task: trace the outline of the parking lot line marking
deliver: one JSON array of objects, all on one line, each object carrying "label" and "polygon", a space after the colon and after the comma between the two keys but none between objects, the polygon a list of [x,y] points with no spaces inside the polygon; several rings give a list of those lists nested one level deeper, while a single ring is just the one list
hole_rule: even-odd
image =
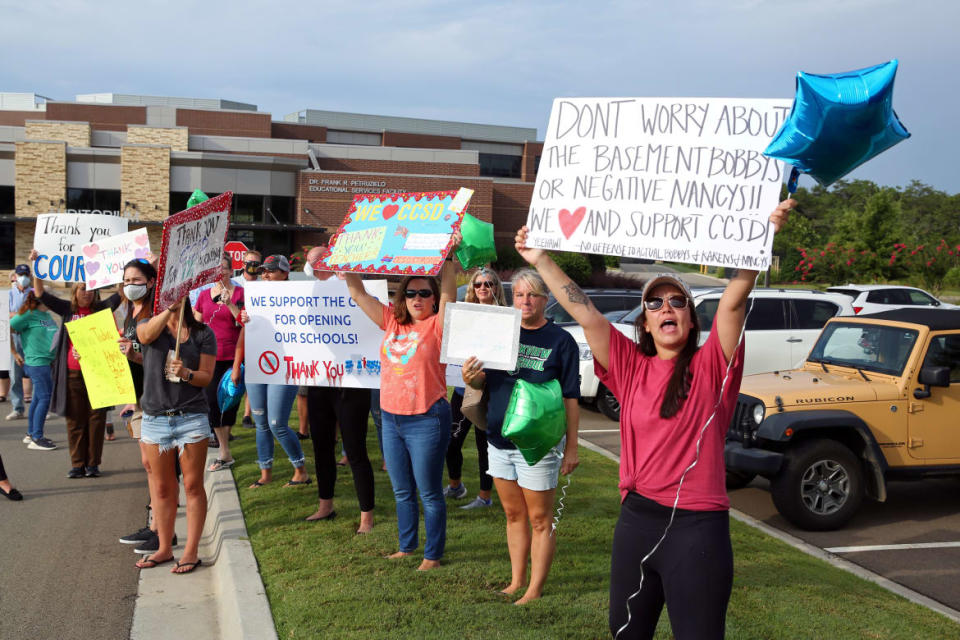
[{"label": "parking lot line marking", "polygon": [[848,553],[878,551],[899,550],[924,549],[943,548],[953,548],[960,547],[960,542],[934,542],[932,543],[910,543],[906,544],[872,545],[824,548],[825,551],[833,553]]},{"label": "parking lot line marking", "polygon": [[580,430],[577,432],[581,434],[584,433],[616,433],[620,432],[620,429],[597,429],[593,430]]}]

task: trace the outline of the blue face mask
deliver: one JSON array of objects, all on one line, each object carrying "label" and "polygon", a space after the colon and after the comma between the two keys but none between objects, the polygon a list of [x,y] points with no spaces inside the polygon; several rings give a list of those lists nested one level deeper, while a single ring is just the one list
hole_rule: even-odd
[{"label": "blue face mask", "polygon": [[26,275],[21,275],[17,277],[17,282],[21,288],[25,288],[29,286],[31,282],[30,276]]}]

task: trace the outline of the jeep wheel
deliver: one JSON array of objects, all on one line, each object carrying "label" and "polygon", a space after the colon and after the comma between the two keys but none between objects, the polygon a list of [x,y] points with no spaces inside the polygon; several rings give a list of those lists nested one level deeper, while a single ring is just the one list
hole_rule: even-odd
[{"label": "jeep wheel", "polygon": [[619,422],[620,416],[620,404],[616,397],[605,386],[601,385],[598,390],[596,401],[596,405],[603,415],[614,421]]},{"label": "jeep wheel", "polygon": [[726,488],[729,490],[739,489],[745,487],[756,477],[755,473],[742,472],[728,469],[726,472]]},{"label": "jeep wheel", "polygon": [[815,440],[801,445],[795,449],[786,453],[784,466],[780,473],[772,479],[771,490],[773,501],[779,512],[792,523],[805,530],[832,530],[844,526],[858,509],[863,499],[864,486],[861,468],[856,456],[845,446],[833,440]]}]

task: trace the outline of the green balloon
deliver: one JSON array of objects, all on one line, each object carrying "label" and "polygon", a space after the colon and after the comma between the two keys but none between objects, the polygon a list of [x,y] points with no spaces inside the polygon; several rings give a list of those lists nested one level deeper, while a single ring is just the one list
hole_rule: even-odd
[{"label": "green balloon", "polygon": [[490,223],[484,222],[468,214],[464,214],[460,229],[462,237],[461,243],[456,250],[455,254],[464,269],[468,269],[496,261],[497,255],[494,240],[494,226]]},{"label": "green balloon", "polygon": [[501,434],[515,444],[528,464],[532,466],[538,462],[554,447],[560,442],[566,431],[566,415],[560,383],[556,379],[543,383],[535,383],[518,380],[513,388],[506,411]]},{"label": "green balloon", "polygon": [[187,202],[186,206],[188,209],[193,207],[209,199],[209,198],[204,192],[199,189],[193,190],[193,192]]}]

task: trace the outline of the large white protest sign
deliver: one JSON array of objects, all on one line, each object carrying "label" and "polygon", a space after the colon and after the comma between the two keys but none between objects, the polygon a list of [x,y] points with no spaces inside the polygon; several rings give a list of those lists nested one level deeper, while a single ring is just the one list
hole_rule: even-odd
[{"label": "large white protest sign", "polygon": [[[519,346],[521,311],[515,308],[471,303],[450,303],[445,307],[443,335],[441,345],[440,362],[461,365],[471,356],[477,357],[486,368],[511,371],[516,368]],[[478,340],[478,336],[487,336],[491,339]]]},{"label": "large white protest sign", "polygon": [[37,277],[43,280],[58,282],[85,282],[83,246],[126,232],[128,228],[128,219],[117,216],[98,214],[65,214],[42,214],[37,216],[34,238],[34,248],[38,250],[39,255],[33,265],[33,270]]},{"label": "large white protest sign", "polygon": [[146,228],[139,229],[84,245],[81,249],[84,256],[84,266],[87,290],[93,290],[123,282],[123,266],[132,259],[146,259],[150,254],[149,239]]},{"label": "large white protest sign", "polygon": [[784,165],[761,154],[790,111],[790,100],[678,98],[565,98],[554,100],[528,218],[528,246],[549,249],[763,270],[770,264],[773,232],[767,218],[779,201]]},{"label": "large white protest sign", "polygon": [[168,218],[164,221],[161,251],[158,267],[154,313],[158,313],[189,293],[193,289],[220,279],[220,267],[225,248],[232,202],[232,192],[227,192]]},{"label": "large white protest sign", "polygon": [[[380,347],[384,334],[351,299],[345,282],[333,279],[325,281],[249,282],[245,284],[244,295],[249,321],[245,326],[245,380],[251,383],[364,388],[380,388]],[[366,290],[385,304],[388,300],[386,280],[364,281]]]},{"label": "large white protest sign", "polygon": [[9,371],[11,368],[9,313],[9,289],[0,289],[0,371]]}]

